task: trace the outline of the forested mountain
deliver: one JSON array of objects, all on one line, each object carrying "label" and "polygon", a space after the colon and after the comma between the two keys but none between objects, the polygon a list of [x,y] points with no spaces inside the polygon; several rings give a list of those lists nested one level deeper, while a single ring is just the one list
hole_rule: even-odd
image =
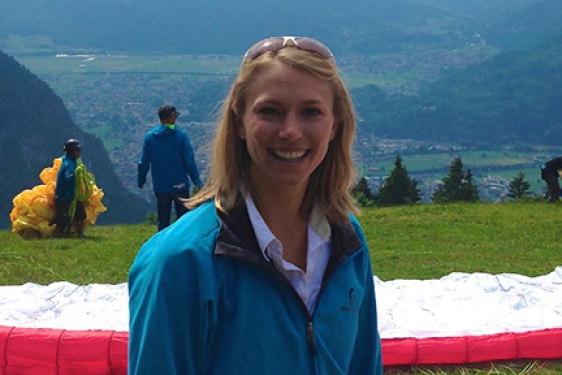
[{"label": "forested mountain", "polygon": [[307,35],[319,38],[332,47],[337,54],[369,54],[399,50],[406,44],[429,45],[434,47],[453,48],[463,45],[478,36],[490,37],[489,43],[500,43],[502,48],[512,49],[524,42],[543,40],[546,32],[561,30],[562,1],[558,0],[449,0],[355,0],[351,1],[331,0],[242,0],[234,1],[212,0],[56,0],[18,0],[17,5],[12,1],[0,1],[0,49],[9,50],[20,36],[37,38],[37,47],[95,50],[102,52],[117,51],[152,53],[228,54],[239,55],[255,41],[269,35]]},{"label": "forested mountain", "polygon": [[486,147],[503,144],[524,146],[534,144],[562,146],[562,34],[555,39],[529,51],[501,53],[483,63],[473,65],[463,70],[447,72],[439,80],[422,86],[418,96],[388,95],[377,87],[369,86],[352,92],[358,111],[363,119],[361,123],[364,131],[383,137],[396,138],[411,138],[430,141],[456,142],[471,146]]},{"label": "forested mountain", "polygon": [[463,0],[420,0],[421,3],[446,9],[452,11],[465,13],[468,15],[485,17],[492,14],[497,14],[498,11],[509,11],[507,10],[522,8],[535,3],[541,2],[543,0],[520,0],[516,1],[512,0],[473,0],[469,1]]},{"label": "forested mountain", "polygon": [[144,222],[151,206],[145,201],[135,196],[122,187],[116,174],[101,140],[95,136],[82,131],[72,121],[61,99],[43,82],[12,58],[0,51],[0,168],[2,172],[0,180],[0,228],[10,227],[9,214],[13,207],[12,202],[13,197],[25,189],[30,189],[42,183],[38,175],[45,167],[51,167],[54,159],[61,156],[64,143],[68,138],[78,138],[83,144],[82,158],[89,171],[95,175],[97,185],[103,190],[105,195],[102,201],[108,210],[99,216],[98,223],[103,224]]},{"label": "forested mountain", "polygon": [[[478,33],[488,44],[504,50],[522,50],[535,46],[545,40],[549,36],[561,31],[562,5],[561,0],[476,0],[469,1],[461,0],[420,0],[425,4],[453,14],[459,21],[459,25],[469,25],[474,33]],[[466,30],[467,35],[470,30]]]},{"label": "forested mountain", "polygon": [[485,28],[484,36],[489,43],[503,50],[521,50],[533,47],[545,40],[545,36],[554,35],[561,32],[562,19],[562,1],[558,0],[545,0],[538,1],[528,6],[520,6],[508,11],[506,16],[490,21]]}]

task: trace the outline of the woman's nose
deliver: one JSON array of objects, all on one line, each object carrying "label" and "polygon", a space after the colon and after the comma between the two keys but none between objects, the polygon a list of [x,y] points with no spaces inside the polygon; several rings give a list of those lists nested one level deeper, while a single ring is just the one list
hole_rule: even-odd
[{"label": "woman's nose", "polygon": [[281,123],[281,128],[279,132],[279,136],[287,139],[292,141],[298,139],[302,138],[303,129],[302,120],[297,115],[290,113],[285,118],[282,124]]}]

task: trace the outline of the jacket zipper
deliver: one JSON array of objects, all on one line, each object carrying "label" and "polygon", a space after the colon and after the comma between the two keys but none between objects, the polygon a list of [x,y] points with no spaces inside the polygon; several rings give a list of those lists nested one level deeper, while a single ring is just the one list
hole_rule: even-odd
[{"label": "jacket zipper", "polygon": [[313,354],[315,357],[318,353],[315,342],[314,328],[311,316],[306,306],[294,288],[286,278],[275,268],[273,268],[274,271],[270,270],[267,272],[270,272],[288,286],[291,291],[295,296],[305,315],[307,321],[306,326],[306,339],[310,346]]},{"label": "jacket zipper", "polygon": [[[305,305],[304,308],[307,314],[308,323],[307,324],[307,340],[311,346],[313,355],[317,355],[317,349],[314,340],[314,327],[312,321],[312,319],[308,313]],[[317,306],[322,295],[326,285],[331,278],[335,271],[337,269],[343,264],[347,262],[357,254],[357,252],[355,252],[346,258],[340,263],[337,265],[336,269],[332,270],[322,284],[321,290],[318,296],[317,302]],[[300,301],[300,296],[299,299]]]},{"label": "jacket zipper", "polygon": [[307,324],[307,340],[311,346],[312,351],[313,355],[317,355],[317,349],[314,340],[314,331],[313,324],[311,320],[309,320]]},{"label": "jacket zipper", "polygon": [[287,286],[295,297],[301,307],[303,311],[307,321],[306,326],[306,339],[310,346],[314,357],[318,353],[315,342],[314,329],[312,318],[306,306],[294,288],[286,278],[282,274],[282,273],[269,263],[267,267],[263,265],[259,265],[257,266],[263,269],[274,277],[278,279]]},{"label": "jacket zipper", "polygon": [[286,278],[275,267],[271,267],[258,266],[261,268],[272,274],[275,277],[288,286],[291,291],[296,298],[304,313],[307,321],[306,326],[306,339],[310,346],[312,351],[313,356],[318,354],[315,342],[314,329],[312,318],[306,306],[294,288]]}]

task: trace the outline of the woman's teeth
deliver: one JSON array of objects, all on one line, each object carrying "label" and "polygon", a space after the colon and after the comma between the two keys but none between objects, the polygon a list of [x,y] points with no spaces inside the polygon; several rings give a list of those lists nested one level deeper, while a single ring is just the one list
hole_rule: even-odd
[{"label": "woman's teeth", "polygon": [[285,159],[290,160],[294,160],[302,158],[306,153],[305,151],[273,151],[274,154],[279,157]]}]

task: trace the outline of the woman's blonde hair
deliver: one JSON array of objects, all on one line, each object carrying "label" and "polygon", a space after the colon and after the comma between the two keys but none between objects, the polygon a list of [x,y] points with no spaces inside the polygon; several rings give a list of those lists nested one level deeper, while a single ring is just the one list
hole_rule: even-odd
[{"label": "woman's blonde hair", "polygon": [[256,77],[274,64],[280,62],[305,71],[327,82],[333,92],[334,98],[333,106],[334,116],[339,123],[335,137],[330,143],[325,158],[311,175],[302,206],[303,213],[308,213],[315,201],[321,204],[329,221],[336,224],[349,222],[348,213],[359,213],[349,192],[355,180],[356,172],[352,158],[352,150],[356,124],[352,103],[348,91],[339,74],[334,59],[327,59],[316,54],[291,47],[287,47],[275,52],[267,52],[251,61],[244,60],[225,100],[212,146],[212,154],[210,164],[210,174],[204,187],[193,197],[187,201],[187,207],[193,208],[213,198],[218,208],[222,210],[228,210],[239,204],[242,199],[240,188],[244,185],[252,194],[253,186],[249,172],[251,160],[245,142],[239,138],[236,129],[242,120],[246,105],[247,94]]}]

